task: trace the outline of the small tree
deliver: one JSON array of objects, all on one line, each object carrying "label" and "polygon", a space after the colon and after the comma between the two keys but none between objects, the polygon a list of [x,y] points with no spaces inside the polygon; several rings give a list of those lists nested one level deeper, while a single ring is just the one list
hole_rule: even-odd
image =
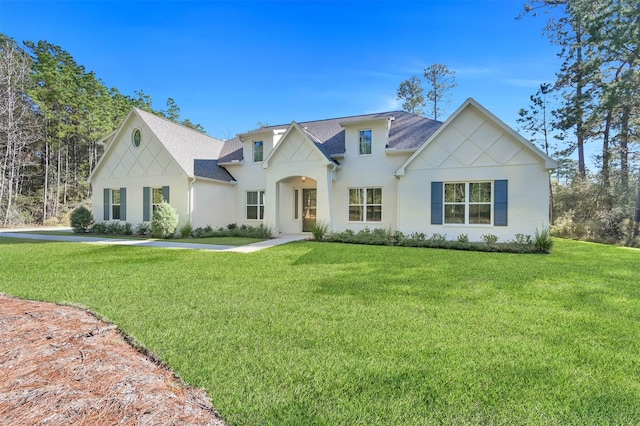
[{"label": "small tree", "polygon": [[153,214],[151,225],[151,232],[155,237],[164,239],[173,236],[178,225],[179,219],[177,211],[173,207],[168,204],[163,202],[163,203],[157,206]]},{"label": "small tree", "polygon": [[70,216],[70,223],[72,228],[75,233],[84,233],[89,227],[93,223],[93,219],[92,214],[86,207],[80,206],[73,210]]}]

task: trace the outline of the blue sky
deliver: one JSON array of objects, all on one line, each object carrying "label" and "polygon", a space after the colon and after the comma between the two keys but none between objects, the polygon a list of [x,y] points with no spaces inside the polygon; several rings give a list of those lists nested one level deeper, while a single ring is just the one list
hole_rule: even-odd
[{"label": "blue sky", "polygon": [[167,97],[173,97],[181,108],[181,116],[202,124],[211,136],[225,138],[255,128],[258,122],[277,124],[401,109],[401,103],[395,99],[395,92],[401,81],[419,73],[428,64],[441,63],[456,71],[457,84],[445,118],[468,97],[473,97],[515,129],[518,109],[528,106],[530,97],[542,82],[552,82],[560,64],[557,50],[542,33],[547,16],[516,18],[523,9],[523,0],[363,1],[279,2],[193,1],[54,1],[0,0],[0,31],[17,40],[46,40],[70,52],[78,62],[94,72],[108,87],[116,87],[127,95],[141,89],[151,96],[156,108],[164,108]]}]

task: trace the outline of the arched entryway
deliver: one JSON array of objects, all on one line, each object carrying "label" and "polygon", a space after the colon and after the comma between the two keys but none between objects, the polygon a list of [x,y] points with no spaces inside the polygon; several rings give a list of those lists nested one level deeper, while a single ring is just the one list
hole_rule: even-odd
[{"label": "arched entryway", "polygon": [[292,233],[311,232],[316,223],[317,213],[317,182],[312,178],[305,176],[291,176],[278,181],[278,204],[278,221],[280,232],[287,233]]}]

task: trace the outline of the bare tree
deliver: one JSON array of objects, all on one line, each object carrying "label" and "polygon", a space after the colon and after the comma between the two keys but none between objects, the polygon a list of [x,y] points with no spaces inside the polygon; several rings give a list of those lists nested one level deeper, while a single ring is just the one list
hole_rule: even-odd
[{"label": "bare tree", "polygon": [[31,64],[30,57],[11,39],[0,33],[0,185],[0,219],[4,226],[8,224],[12,216],[14,199],[20,191],[20,184],[24,179],[24,174],[32,162],[32,147],[38,140],[40,135],[37,118],[34,113],[33,106],[25,94],[30,81]]}]

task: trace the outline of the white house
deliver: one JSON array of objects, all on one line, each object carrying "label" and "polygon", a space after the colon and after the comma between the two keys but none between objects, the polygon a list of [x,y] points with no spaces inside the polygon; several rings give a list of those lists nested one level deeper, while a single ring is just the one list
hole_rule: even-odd
[{"label": "white house", "polygon": [[132,110],[120,128],[102,140],[106,151],[91,176],[95,222],[118,220],[135,224],[150,220],[155,205],[165,200],[177,209],[181,222],[199,226],[221,227],[231,223],[252,225],[265,224],[276,234],[309,232],[317,222],[323,222],[333,230],[381,228],[403,231],[446,234],[449,240],[466,233],[471,240],[479,240],[483,234],[495,234],[503,241],[511,239],[518,233],[529,234],[548,225],[549,172],[556,167],[555,162],[474,100],[469,98],[443,123],[401,111],[390,112],[267,127],[241,134],[227,141],[219,140],[137,109]]}]

